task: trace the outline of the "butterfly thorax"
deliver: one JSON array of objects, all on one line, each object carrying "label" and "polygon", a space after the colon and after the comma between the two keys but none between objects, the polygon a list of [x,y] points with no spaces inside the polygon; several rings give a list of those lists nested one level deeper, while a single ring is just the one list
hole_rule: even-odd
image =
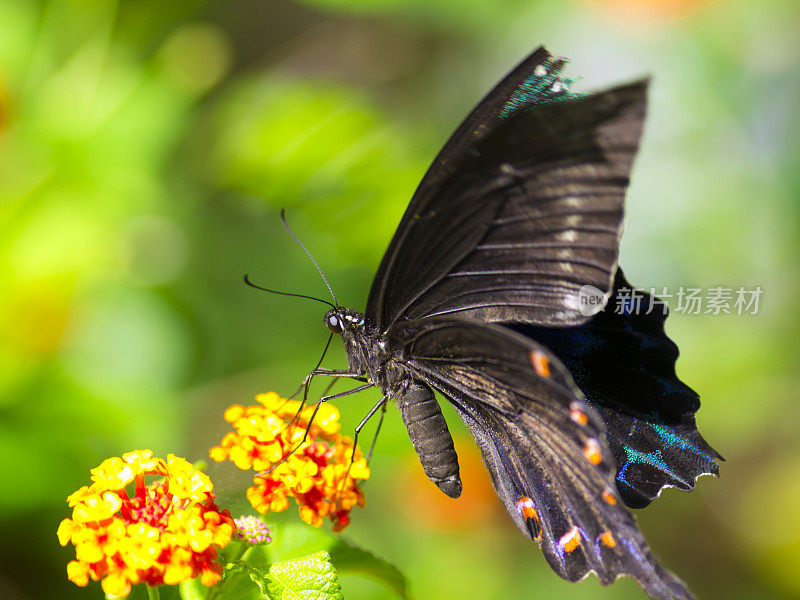
[{"label": "butterfly thorax", "polygon": [[332,333],[341,335],[350,370],[366,377],[371,382],[386,392],[393,391],[407,376],[403,368],[392,359],[391,354],[386,351],[386,345],[383,334],[365,320],[365,315],[354,310],[338,307],[325,314],[325,324]]}]

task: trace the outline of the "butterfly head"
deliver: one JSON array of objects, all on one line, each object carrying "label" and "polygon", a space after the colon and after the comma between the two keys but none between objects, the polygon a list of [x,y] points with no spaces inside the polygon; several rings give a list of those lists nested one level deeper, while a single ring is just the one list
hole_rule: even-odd
[{"label": "butterfly head", "polygon": [[346,330],[351,330],[360,327],[364,325],[364,315],[352,310],[341,307],[336,307],[326,313],[324,319],[324,323],[331,333],[336,334],[341,334]]}]

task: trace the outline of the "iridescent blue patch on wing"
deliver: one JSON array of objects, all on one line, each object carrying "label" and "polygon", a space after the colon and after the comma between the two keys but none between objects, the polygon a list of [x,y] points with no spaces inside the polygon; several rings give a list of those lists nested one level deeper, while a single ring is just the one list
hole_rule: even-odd
[{"label": "iridescent blue patch on wing", "polygon": [[[618,426],[624,423],[634,435],[629,437],[627,442],[620,443],[616,452],[617,467],[616,482],[620,492],[633,498],[639,498],[644,491],[648,495],[657,494],[663,486],[670,486],[685,490],[694,488],[694,480],[700,475],[706,473],[716,473],[718,468],[716,461],[718,456],[705,442],[693,426],[660,424],[636,418],[605,415],[609,420]],[[653,448],[648,451],[642,450],[643,447]],[[652,485],[643,485],[648,481]]]},{"label": "iridescent blue patch on wing", "polygon": [[550,58],[535,67],[533,72],[516,88],[498,114],[502,118],[506,118],[520,111],[527,110],[539,106],[580,97],[584,94],[572,92],[569,87],[577,79],[562,77],[561,73],[566,62],[562,59]]},{"label": "iridescent blue patch on wing", "polygon": [[697,431],[694,414],[699,406],[698,395],[676,376],[674,365],[678,354],[677,346],[665,335],[663,326],[667,313],[665,303],[649,294],[638,290],[635,299],[622,274],[618,271],[612,296],[604,310],[583,325],[569,328],[550,328],[513,325],[516,329],[548,347],[563,361],[590,405],[599,413],[605,424],[608,442],[617,463],[617,486],[625,504],[636,508],[645,506],[656,497],[665,485],[685,490],[693,489],[697,477],[703,474],[717,474],[719,456]]},{"label": "iridescent blue patch on wing", "polygon": [[640,452],[628,447],[622,446],[627,459],[625,463],[618,467],[617,479],[627,483],[625,477],[625,473],[630,464],[635,463],[642,463],[651,465],[656,467],[663,471],[670,471],[662,456],[661,450],[655,450],[648,453]]},{"label": "iridescent blue patch on wing", "polygon": [[648,426],[657,433],[667,447],[679,448],[693,453],[706,460],[713,461],[717,458],[716,453],[712,453],[702,448],[696,443],[692,442],[685,437],[679,435],[673,430],[663,425],[648,422]]}]

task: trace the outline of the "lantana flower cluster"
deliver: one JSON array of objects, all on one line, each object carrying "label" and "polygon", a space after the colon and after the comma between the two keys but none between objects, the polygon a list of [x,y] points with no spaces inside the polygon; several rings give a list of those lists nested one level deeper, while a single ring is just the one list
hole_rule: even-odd
[{"label": "lantana flower cluster", "polygon": [[[86,586],[89,580],[101,580],[104,593],[114,596],[126,596],[134,584],[143,583],[153,586],[178,583],[199,576],[204,585],[211,586],[221,578],[222,566],[216,562],[217,550],[228,545],[235,530],[233,519],[227,510],[220,510],[214,502],[213,486],[209,478],[184,459],[169,453],[166,460],[155,458],[150,450],[141,450],[108,459],[91,471],[92,485],[80,488],[67,499],[73,511],[72,518],[63,519],[57,531],[62,546],[72,543],[76,550],[76,559],[68,564],[68,578],[79,586]],[[127,487],[133,483],[133,495],[128,494]],[[148,485],[146,477],[154,478]]]},{"label": "lantana flower cluster", "polygon": [[[303,521],[319,527],[325,518],[332,520],[334,531],[340,531],[349,524],[352,507],[366,505],[357,481],[369,479],[370,471],[359,448],[353,453],[353,439],[339,435],[339,412],[332,404],[321,404],[309,428],[314,406],[307,406],[301,410],[300,402],[282,398],[275,392],[257,395],[258,405],[245,406],[233,405],[226,410],[224,417],[236,430],[226,434],[219,445],[209,452],[214,461],[231,460],[239,469],[257,471],[253,485],[246,492],[247,498],[255,510],[263,514],[287,510],[290,498],[294,497]],[[307,440],[301,444],[307,428]]]},{"label": "lantana flower cluster", "polygon": [[266,544],[272,541],[271,532],[265,523],[257,517],[250,515],[245,515],[234,519],[236,527],[235,536],[236,538],[249,544]]}]

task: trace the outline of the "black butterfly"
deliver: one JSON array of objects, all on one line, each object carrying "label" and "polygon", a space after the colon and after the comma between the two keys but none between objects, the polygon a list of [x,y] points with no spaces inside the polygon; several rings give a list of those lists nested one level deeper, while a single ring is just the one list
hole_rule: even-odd
[{"label": "black butterfly", "polygon": [[[574,582],[593,570],[604,585],[624,574],[635,578],[652,599],[693,598],[681,581],[657,563],[627,508],[646,506],[666,485],[691,490],[698,475],[718,472],[718,454],[699,436],[693,415],[700,405],[696,394],[676,378],[674,367],[678,348],[664,335],[665,303],[641,291],[638,309],[617,311],[629,286],[617,266],[624,197],[645,117],[646,80],[590,95],[573,94],[561,72],[565,62],[540,47],[505,77],[468,116],[441,150],[419,185],[380,264],[363,314],[337,305],[324,316],[328,330],[343,337],[349,370],[315,369],[310,375],[351,377],[365,384],[336,397],[377,385],[385,394],[368,416],[395,399],[426,475],[450,497],[460,496],[461,484],[454,445],[433,392],[438,391],[454,406],[477,441],[499,497],[521,531],[539,543],[549,564],[561,577]],[[594,316],[581,303],[588,288],[600,301]]]}]

